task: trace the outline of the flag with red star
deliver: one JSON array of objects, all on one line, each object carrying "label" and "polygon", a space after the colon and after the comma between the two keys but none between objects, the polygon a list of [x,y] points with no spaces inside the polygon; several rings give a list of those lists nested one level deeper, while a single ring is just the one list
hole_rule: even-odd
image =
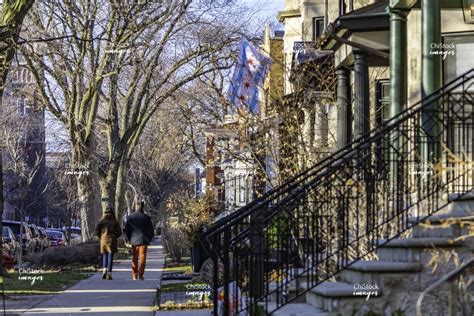
[{"label": "flag with red star", "polygon": [[228,92],[229,101],[237,107],[245,108],[255,114],[259,112],[260,108],[259,88],[261,87],[264,81],[266,73],[270,64],[270,59],[261,53],[257,47],[244,38],[241,39],[238,61],[234,69],[233,76],[231,80]]}]

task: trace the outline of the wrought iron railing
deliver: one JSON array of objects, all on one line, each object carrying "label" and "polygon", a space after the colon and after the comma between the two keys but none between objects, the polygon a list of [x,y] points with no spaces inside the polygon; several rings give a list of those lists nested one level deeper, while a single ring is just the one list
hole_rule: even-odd
[{"label": "wrought iron railing", "polygon": [[227,178],[225,176],[222,183],[223,193],[218,201],[218,211],[219,215],[215,218],[215,221],[228,216],[237,210],[254,200],[257,196],[257,192],[264,192],[265,188],[258,184],[253,174],[242,174],[233,177]]},{"label": "wrought iron railing", "polygon": [[255,314],[259,307],[270,313],[296,298],[372,252],[381,245],[396,237],[445,206],[454,193],[457,198],[473,190],[474,162],[474,70],[471,70],[377,128],[325,159],[288,182],[268,192],[262,197],[217,222],[203,233],[201,239],[207,246],[214,263],[214,295],[216,315],[238,315]]}]

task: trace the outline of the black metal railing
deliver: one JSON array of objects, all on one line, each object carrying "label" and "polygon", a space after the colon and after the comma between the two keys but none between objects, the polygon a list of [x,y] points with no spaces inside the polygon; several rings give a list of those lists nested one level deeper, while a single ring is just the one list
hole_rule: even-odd
[{"label": "black metal railing", "polygon": [[218,216],[214,219],[217,221],[228,216],[237,210],[253,201],[257,196],[258,192],[264,192],[265,188],[258,184],[253,174],[243,174],[235,176],[229,178],[225,177],[222,182],[222,193],[218,202]]},{"label": "black metal railing", "polygon": [[201,235],[201,239],[207,246],[214,263],[214,305],[216,315],[233,315],[256,314],[259,307],[271,313],[339,272],[442,208],[450,201],[447,197],[456,194],[457,198],[473,190],[474,162],[474,70],[471,70],[398,115],[284,184],[274,189],[228,216],[218,221]]}]

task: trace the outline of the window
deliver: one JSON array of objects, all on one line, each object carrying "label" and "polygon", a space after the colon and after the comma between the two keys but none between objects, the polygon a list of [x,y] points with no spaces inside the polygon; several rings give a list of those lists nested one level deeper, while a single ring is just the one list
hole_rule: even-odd
[{"label": "window", "polygon": [[464,33],[466,34],[446,35],[442,38],[446,48],[444,50],[445,56],[443,56],[443,80],[445,84],[453,80],[474,67],[474,59],[471,54],[474,50],[474,33]]},{"label": "window", "polygon": [[19,73],[19,69],[14,69],[16,70],[12,71],[12,77],[11,75],[12,81],[13,83],[17,83],[20,79]]},{"label": "window", "polygon": [[324,29],[324,18],[322,17],[314,17],[313,20],[313,41],[316,41],[321,34],[323,33]]},{"label": "window", "polygon": [[17,113],[22,116],[23,116],[27,114],[27,108],[29,108],[28,101],[25,96],[20,96],[17,100]]},{"label": "window", "polygon": [[[383,126],[388,119],[390,118],[389,114],[390,94],[390,84],[389,80],[383,79],[385,80],[378,80],[376,83],[376,127]],[[384,138],[377,140],[375,151],[375,158],[377,174],[380,176],[384,176],[388,174],[389,168],[386,162],[390,160],[389,153],[389,138],[387,134]]]},{"label": "window", "polygon": [[[474,60],[473,56],[474,46],[474,32],[467,32],[465,33],[451,34],[443,36],[443,77],[444,85],[462,75],[468,71],[474,68]],[[470,85],[460,86],[454,90],[457,94],[453,93],[450,98],[453,102],[450,103],[453,112],[458,112],[455,110],[461,110],[457,117],[452,119],[453,123],[447,125],[447,146],[452,153],[462,153],[467,157],[472,157],[474,153],[472,147],[466,146],[462,139],[472,137],[473,131],[467,124],[465,129],[458,126],[460,120],[468,120],[474,111],[473,107],[463,100],[462,88],[466,88],[471,95],[474,91],[473,84]]]},{"label": "window", "polygon": [[21,82],[24,83],[28,83],[29,76],[30,77],[32,76],[30,75],[28,70],[23,68],[21,71]]},{"label": "window", "polygon": [[376,116],[377,125],[381,125],[385,121],[389,119],[389,110],[390,88],[390,84],[388,80],[378,80],[377,83],[376,93],[377,93]]}]

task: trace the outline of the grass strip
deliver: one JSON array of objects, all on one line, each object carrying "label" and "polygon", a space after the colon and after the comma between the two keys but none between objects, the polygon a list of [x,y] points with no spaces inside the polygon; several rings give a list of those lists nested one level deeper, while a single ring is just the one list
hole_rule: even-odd
[{"label": "grass strip", "polygon": [[64,271],[60,272],[56,271],[46,271],[38,270],[36,271],[30,271],[27,273],[19,273],[17,272],[5,274],[4,279],[3,277],[4,283],[5,294],[29,295],[40,294],[55,294],[65,290],[81,280],[89,278],[92,274],[76,272]]}]

